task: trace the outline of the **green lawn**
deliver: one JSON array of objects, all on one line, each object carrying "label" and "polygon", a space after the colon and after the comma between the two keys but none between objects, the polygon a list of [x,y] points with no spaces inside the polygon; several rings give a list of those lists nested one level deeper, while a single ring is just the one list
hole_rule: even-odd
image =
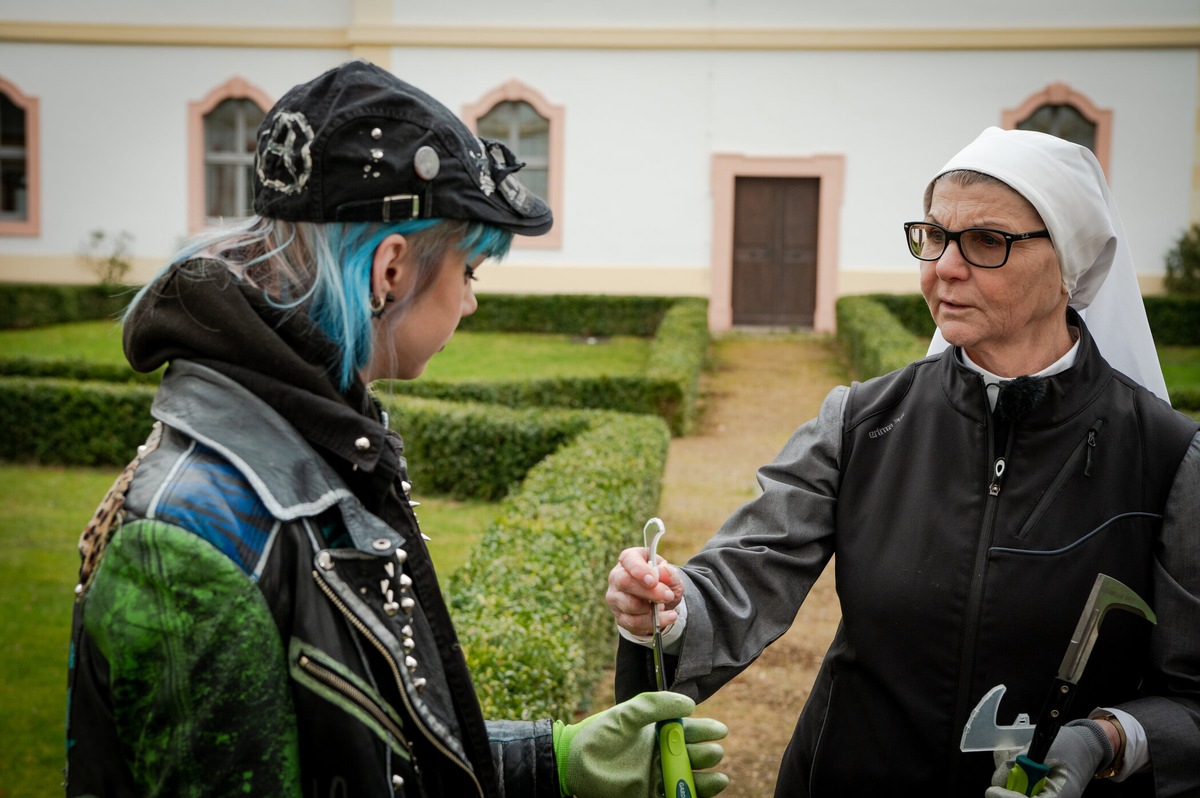
[{"label": "green lawn", "polygon": [[[451,340],[445,350],[436,356],[420,380],[502,379],[575,376],[634,375],[644,371],[649,351],[649,340],[629,336],[598,339],[580,339],[565,335],[474,332],[458,332]],[[33,329],[0,331],[0,356],[61,360],[76,359],[105,364],[124,364],[120,326],[113,322],[84,322]]]},{"label": "green lawn", "polygon": [[1159,346],[1158,350],[1159,358],[1167,385],[1172,389],[1182,389],[1195,390],[1200,389],[1200,347],[1168,346]]},{"label": "green lawn", "polygon": [[[74,586],[79,562],[76,546],[79,534],[120,469],[76,469],[0,464],[0,545],[5,553],[0,559],[0,736],[5,749],[0,759],[0,798],[33,798],[61,794],[61,770],[63,763],[67,659]],[[420,498],[422,505],[416,508],[436,566],[443,581],[456,569],[494,516],[497,504]]]}]

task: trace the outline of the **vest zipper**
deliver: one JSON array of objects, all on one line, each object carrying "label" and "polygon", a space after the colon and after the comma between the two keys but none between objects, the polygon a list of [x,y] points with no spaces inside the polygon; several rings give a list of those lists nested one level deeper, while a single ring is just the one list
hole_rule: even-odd
[{"label": "vest zipper", "polygon": [[1097,419],[1088,431],[1087,438],[1087,446],[1086,461],[1084,471],[1084,477],[1090,477],[1093,454],[1096,448],[1096,442],[1098,433],[1103,424],[1103,419]]},{"label": "vest zipper", "polygon": [[[1015,425],[1008,425],[1004,452],[996,454],[994,416],[989,412],[985,428],[989,458],[993,458],[983,518],[978,534],[970,587],[964,616],[965,622],[960,660],[960,674],[973,674],[975,657],[974,648],[978,634],[987,559],[998,510],[998,500],[1002,481],[1007,469],[1007,454],[1010,450],[1015,436]],[[970,678],[960,680],[955,717],[965,717],[974,699],[970,694]],[[986,388],[984,399],[987,408]]]},{"label": "vest zipper", "polygon": [[993,468],[993,475],[992,480],[989,486],[989,496],[995,497],[999,495],[1001,488],[1001,484],[1006,468],[1006,460],[1004,456],[996,458]]},{"label": "vest zipper", "polygon": [[345,697],[366,712],[391,735],[401,742],[411,757],[413,748],[399,725],[373,700],[357,687],[330,669],[322,665],[304,653],[297,658],[299,667],[308,674]]},{"label": "vest zipper", "polygon": [[390,669],[398,687],[400,696],[410,717],[429,743],[440,753],[463,770],[476,788],[477,794],[482,798],[485,794],[481,784],[473,770],[448,748],[421,722],[420,717],[410,701],[397,665],[386,646],[373,635],[356,615],[348,608],[325,582],[315,569],[312,575],[319,588],[357,630],[382,654]]}]

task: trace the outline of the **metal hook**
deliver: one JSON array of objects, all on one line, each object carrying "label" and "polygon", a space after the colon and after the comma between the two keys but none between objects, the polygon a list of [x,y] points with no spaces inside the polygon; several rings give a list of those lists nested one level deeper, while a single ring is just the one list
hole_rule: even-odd
[{"label": "metal hook", "polygon": [[[649,563],[652,567],[656,567],[657,563],[657,546],[661,538],[665,533],[665,526],[661,520],[657,517],[653,517],[646,522],[643,532],[644,543],[648,551],[648,559]],[[648,531],[653,524],[659,529],[652,539],[647,538]]]}]

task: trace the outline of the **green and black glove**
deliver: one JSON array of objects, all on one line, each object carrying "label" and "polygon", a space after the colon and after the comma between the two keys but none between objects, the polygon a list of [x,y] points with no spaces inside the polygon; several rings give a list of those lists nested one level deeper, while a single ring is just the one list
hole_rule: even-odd
[{"label": "green and black glove", "polygon": [[696,704],[683,694],[664,692],[648,692],[570,725],[557,720],[552,729],[561,795],[582,798],[658,798],[663,795],[663,782],[655,725],[658,721],[683,718],[685,744],[692,765],[698,798],[710,798],[728,787],[728,776],[718,772],[694,772],[715,766],[723,759],[724,748],[714,740],[724,739],[728,731],[725,725],[712,719],[690,717]]}]

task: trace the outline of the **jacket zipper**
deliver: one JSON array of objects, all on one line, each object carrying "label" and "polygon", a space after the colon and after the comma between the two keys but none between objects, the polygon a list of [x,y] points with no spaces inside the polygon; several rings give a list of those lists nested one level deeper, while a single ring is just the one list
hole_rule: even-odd
[{"label": "jacket zipper", "polygon": [[435,749],[464,771],[474,785],[479,796],[484,797],[484,791],[475,773],[452,752],[422,723],[418,714],[409,699],[396,663],[388,650],[349,609],[323,580],[317,571],[313,571],[312,576],[320,589],[348,620],[383,656],[388,665],[399,688],[400,697],[414,723],[426,739],[433,745]]},{"label": "jacket zipper", "polygon": [[[998,500],[1007,466],[1006,454],[1010,451],[1015,432],[1015,425],[1009,426],[1004,452],[997,455],[995,451],[993,421],[989,412],[985,427],[991,470],[985,503],[985,511],[977,538],[967,610],[964,616],[968,624],[964,630],[962,649],[960,653],[960,674],[972,674],[974,666],[974,647],[978,634],[986,561],[998,509]],[[960,681],[955,717],[965,717],[967,707],[971,706],[970,679],[966,677]]]},{"label": "jacket zipper", "polygon": [[308,674],[344,696],[365,711],[391,735],[398,740],[411,752],[411,747],[400,726],[394,721],[369,697],[361,690],[336,673],[317,662],[307,655],[301,654],[298,660],[299,667]]}]

